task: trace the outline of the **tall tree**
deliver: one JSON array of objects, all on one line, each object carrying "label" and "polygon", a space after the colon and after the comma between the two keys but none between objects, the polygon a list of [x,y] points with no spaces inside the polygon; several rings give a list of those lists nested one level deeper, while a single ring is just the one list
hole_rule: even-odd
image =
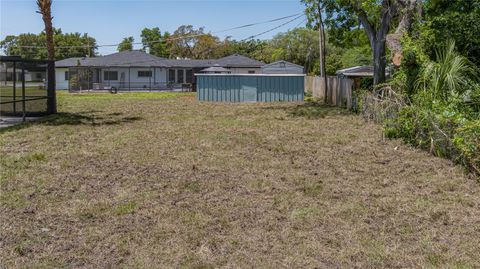
[{"label": "tall tree", "polygon": [[46,38],[46,42],[48,54],[48,59],[51,60],[55,60],[55,50],[53,36],[53,31],[51,11],[51,0],[37,0],[37,3],[38,9],[37,13],[41,14],[44,22],[45,28]]},{"label": "tall tree", "polygon": [[204,59],[217,58],[221,57],[222,49],[222,44],[219,39],[219,38],[210,34],[204,34],[206,35],[201,35],[195,38],[196,40],[192,52],[192,58],[199,59]]},{"label": "tall tree", "polygon": [[433,58],[436,45],[450,39],[455,41],[456,49],[460,54],[467,56],[470,60],[480,67],[480,27],[477,26],[480,19],[480,0],[426,0],[423,9],[424,16],[422,21],[420,38],[425,48]]},{"label": "tall tree", "polygon": [[169,43],[171,47],[171,56],[183,58],[195,58],[194,47],[198,41],[198,37],[204,34],[204,28],[200,27],[199,29],[195,29],[192,25],[181,25],[174,32]]},{"label": "tall tree", "polygon": [[[30,33],[20,34],[16,36],[12,35],[6,36],[4,40],[0,41],[0,47],[6,55],[14,55],[29,59],[47,59],[48,53],[46,48],[46,34],[43,30],[41,33],[37,34]],[[84,57],[89,55],[92,56],[96,55],[97,46],[95,38],[92,37],[85,33],[63,33],[61,29],[53,29],[54,36],[55,56],[55,60],[59,60],[72,57]]]},{"label": "tall tree", "polygon": [[118,45],[117,49],[119,52],[124,51],[128,51],[133,49],[133,45],[134,39],[131,35],[130,37],[123,38],[122,42]]},{"label": "tall tree", "polygon": [[[364,30],[368,38],[372,51],[374,70],[374,84],[378,84],[385,81],[386,60],[386,38],[395,19],[401,14],[403,6],[407,6],[407,1],[420,1],[418,0],[314,0],[322,2],[327,16],[326,21],[328,26],[336,31],[340,30],[347,31],[351,30],[353,26],[360,24]],[[314,19],[314,15],[311,11],[308,15],[310,20]]]},{"label": "tall tree", "polygon": [[[301,0],[306,6],[306,13],[309,14],[310,24],[315,20],[318,29],[319,35],[319,46],[320,50],[319,53],[320,75],[324,81],[324,86],[327,91],[328,87],[328,82],[326,70],[326,47],[324,22],[322,12],[323,14],[323,6],[324,4],[322,0]],[[325,93],[325,102],[327,102],[328,97]],[[312,15],[315,16],[313,19]]]},{"label": "tall tree", "polygon": [[169,57],[170,53],[169,48],[167,41],[170,35],[167,31],[163,35],[158,27],[153,28],[144,28],[141,33],[141,41],[143,45],[143,50],[153,55],[161,57]]}]

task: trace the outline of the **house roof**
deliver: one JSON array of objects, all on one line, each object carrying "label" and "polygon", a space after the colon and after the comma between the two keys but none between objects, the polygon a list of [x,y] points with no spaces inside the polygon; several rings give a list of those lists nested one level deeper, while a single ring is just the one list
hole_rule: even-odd
[{"label": "house roof", "polygon": [[304,67],[290,62],[283,60],[279,60],[281,61],[278,61],[262,66],[262,68],[276,67],[281,65],[282,63],[286,65],[285,66],[295,67],[303,69]]},{"label": "house roof", "polygon": [[163,58],[148,54],[143,51],[133,50],[131,51],[124,51],[104,56],[95,57],[89,58],[69,58],[64,60],[58,61],[55,63],[57,67],[70,67],[77,66],[80,62],[80,66],[104,67],[108,66],[117,67],[167,67],[166,63],[162,63]]},{"label": "house roof", "polygon": [[190,59],[181,59],[175,60],[177,59],[165,59],[161,61],[166,64],[169,67],[174,67],[195,68],[203,68],[208,67],[214,64],[216,60],[212,60],[206,59],[208,60]]},{"label": "house roof", "polygon": [[245,56],[238,54],[232,54],[234,55],[227,56],[216,60],[216,63],[221,66],[226,67],[260,67],[266,64],[263,62],[249,58]]},{"label": "house roof", "polygon": [[373,77],[373,74],[374,70],[373,66],[354,66],[356,67],[352,67],[344,69],[339,70],[335,73],[338,75],[341,75],[351,77]]},{"label": "house roof", "polygon": [[103,67],[109,66],[126,67],[173,67],[196,68],[205,68],[217,64],[223,67],[261,67],[265,63],[237,54],[232,55],[218,59],[197,60],[197,59],[190,60],[184,59],[177,60],[158,57],[144,52],[142,51],[134,50],[132,51],[125,51],[103,56],[88,58],[70,58],[62,60],[56,62],[56,67],[76,67],[80,62],[80,66]]},{"label": "house roof", "polygon": [[78,66],[80,62],[80,66],[85,66],[89,65],[86,63],[92,58],[80,57],[72,57],[74,58],[69,58],[61,60],[55,62],[55,67],[69,67]]},{"label": "house roof", "polygon": [[91,63],[92,63],[96,66],[110,66],[133,67],[167,67],[167,65],[161,61],[166,59],[159,57],[137,50],[133,50],[131,51],[124,51],[100,57],[90,58],[92,59]]}]

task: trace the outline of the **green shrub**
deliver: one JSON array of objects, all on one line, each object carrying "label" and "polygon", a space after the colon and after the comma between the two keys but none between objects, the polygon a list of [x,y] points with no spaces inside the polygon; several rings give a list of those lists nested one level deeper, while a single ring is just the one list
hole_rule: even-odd
[{"label": "green shrub", "polygon": [[473,170],[480,175],[480,119],[469,121],[457,128],[453,139],[453,143],[460,153],[456,160],[461,163],[467,166]]}]

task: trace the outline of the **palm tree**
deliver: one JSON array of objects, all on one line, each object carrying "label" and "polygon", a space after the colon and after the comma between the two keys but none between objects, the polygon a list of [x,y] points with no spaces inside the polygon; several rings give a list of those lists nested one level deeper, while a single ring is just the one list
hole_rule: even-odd
[{"label": "palm tree", "polygon": [[436,57],[436,61],[427,62],[422,71],[418,82],[418,86],[431,93],[433,99],[447,101],[450,95],[461,95],[470,89],[473,89],[478,78],[478,71],[475,66],[471,64],[469,60],[455,51],[455,42],[449,41],[444,48],[438,49],[435,51]]},{"label": "palm tree", "polygon": [[54,60],[55,58],[55,51],[53,37],[53,31],[51,11],[51,5],[52,1],[50,0],[37,0],[37,3],[38,9],[37,13],[41,14],[45,25],[46,41],[47,45],[48,59],[50,60]]}]

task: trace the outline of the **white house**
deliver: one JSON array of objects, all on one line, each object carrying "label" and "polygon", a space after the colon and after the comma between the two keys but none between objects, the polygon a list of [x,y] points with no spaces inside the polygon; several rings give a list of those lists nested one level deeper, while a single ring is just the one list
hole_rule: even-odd
[{"label": "white house", "polygon": [[141,51],[124,51],[104,56],[88,58],[69,58],[55,62],[56,70],[56,89],[80,90],[91,89],[102,89],[114,87],[121,90],[164,89],[175,87],[179,87],[185,84],[191,85],[195,83],[194,73],[202,72],[201,70],[215,65],[231,70],[232,73],[260,73],[264,63],[241,55],[236,54],[218,59],[204,60],[179,60],[167,59],[151,55]]}]

